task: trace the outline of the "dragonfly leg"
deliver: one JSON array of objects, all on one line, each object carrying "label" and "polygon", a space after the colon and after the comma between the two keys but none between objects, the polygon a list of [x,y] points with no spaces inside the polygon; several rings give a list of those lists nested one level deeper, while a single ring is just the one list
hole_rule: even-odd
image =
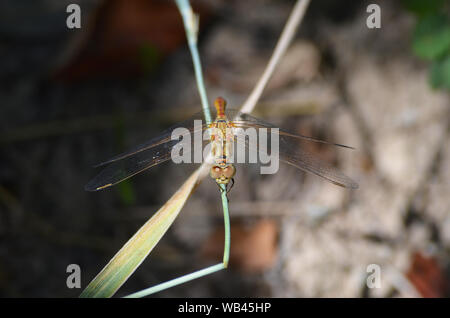
[{"label": "dragonfly leg", "polygon": [[224,192],[224,191],[219,183],[216,182],[216,184],[218,187],[220,191],[220,192]]},{"label": "dragonfly leg", "polygon": [[[226,195],[225,193],[228,203],[229,201],[229,199],[227,195],[229,191],[230,189],[231,191],[231,188],[228,190],[227,191],[228,185],[227,183],[225,191],[221,186],[220,184],[216,183],[218,186],[221,193],[224,193],[226,190]],[[234,185],[234,180],[233,183]]]},{"label": "dragonfly leg", "polygon": [[[231,182],[232,182],[230,187],[229,188],[228,190],[227,188],[227,194],[230,192],[234,185],[234,178],[231,178]],[[227,183],[227,187],[228,189],[228,185]]]}]

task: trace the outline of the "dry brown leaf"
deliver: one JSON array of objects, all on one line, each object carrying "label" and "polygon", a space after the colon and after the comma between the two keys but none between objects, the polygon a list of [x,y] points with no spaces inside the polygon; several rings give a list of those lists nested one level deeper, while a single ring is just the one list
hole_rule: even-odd
[{"label": "dry brown leaf", "polygon": [[412,263],[406,275],[407,277],[423,297],[427,298],[448,297],[449,293],[448,279],[444,271],[435,258],[425,256],[419,252],[417,252],[412,255]]},{"label": "dry brown leaf", "polygon": [[[248,273],[258,273],[269,269],[274,266],[277,256],[278,251],[277,238],[279,229],[277,222],[267,219],[259,221],[251,226],[246,226],[236,223],[231,225],[231,237],[230,260],[230,266]],[[218,227],[206,241],[202,248],[201,255],[210,259],[221,259],[223,254],[224,238],[224,233],[223,226],[219,225]]]}]

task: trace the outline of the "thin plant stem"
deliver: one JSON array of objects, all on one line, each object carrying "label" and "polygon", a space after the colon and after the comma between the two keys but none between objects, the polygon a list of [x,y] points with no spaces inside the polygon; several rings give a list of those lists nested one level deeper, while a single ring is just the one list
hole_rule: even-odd
[{"label": "thin plant stem", "polygon": [[257,84],[241,108],[240,111],[244,113],[251,113],[260,97],[266,85],[273,73],[277,65],[287,49],[293,38],[296,32],[296,30],[302,20],[308,6],[310,0],[298,0],[293,9],[278,41],[276,47],[264,72]]},{"label": "thin plant stem", "polygon": [[[193,12],[188,0],[176,0],[176,3],[182,16],[187,38],[193,61],[198,90],[201,98],[203,111],[207,124],[211,123],[211,116],[205,88],[197,45],[198,23],[199,19]],[[144,297],[149,295],[201,277],[226,268],[228,264],[229,255],[230,237],[228,203],[228,199],[226,195],[226,188],[221,184],[222,192],[222,202],[224,215],[225,237],[225,245],[224,250],[223,263],[212,266],[180,277],[143,290],[125,297],[130,297],[134,298],[139,297]]]},{"label": "thin plant stem", "polygon": [[140,298],[175,286],[210,274],[216,272],[225,268],[225,266],[222,262],[218,264],[214,265],[186,275],[177,278],[160,284],[154,286],[126,296],[123,298]]},{"label": "thin plant stem", "polygon": [[208,100],[204,83],[201,64],[197,46],[197,38],[198,33],[199,17],[194,14],[188,0],[176,0],[176,3],[181,14],[186,32],[186,34],[193,61],[198,90],[201,98],[202,106],[206,122],[208,124],[212,123],[212,119],[209,107]]},{"label": "thin plant stem", "polygon": [[228,267],[230,248],[230,221],[228,207],[228,201],[226,189],[225,185],[221,184],[221,190],[222,202],[224,218],[224,228],[225,238],[224,247],[223,264],[226,269]]},{"label": "thin plant stem", "polygon": [[[201,97],[203,110],[207,124],[210,124],[212,120],[209,107],[203,78],[201,65],[197,47],[198,29],[199,18],[193,12],[188,0],[176,0],[177,4],[182,16],[191,53],[193,61],[197,83],[197,86]],[[222,204],[224,216],[225,238],[225,242],[223,260],[224,268],[227,267],[229,258],[230,236],[230,224],[228,208],[228,199],[226,195],[226,187],[221,184]]]}]

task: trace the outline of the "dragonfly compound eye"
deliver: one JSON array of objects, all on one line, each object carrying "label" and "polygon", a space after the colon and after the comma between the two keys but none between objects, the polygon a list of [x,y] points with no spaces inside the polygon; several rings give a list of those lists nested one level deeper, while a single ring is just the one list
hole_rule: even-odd
[{"label": "dragonfly compound eye", "polygon": [[225,167],[222,172],[224,176],[228,179],[232,178],[235,174],[236,170],[235,170],[234,166],[230,165],[226,167]]},{"label": "dragonfly compound eye", "polygon": [[217,166],[213,166],[210,171],[210,176],[214,179],[220,178],[222,174],[222,170],[221,168]]}]

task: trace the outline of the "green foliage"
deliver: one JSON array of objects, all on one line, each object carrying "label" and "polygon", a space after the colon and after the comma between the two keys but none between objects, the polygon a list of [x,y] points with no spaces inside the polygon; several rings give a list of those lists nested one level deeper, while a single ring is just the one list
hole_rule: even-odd
[{"label": "green foliage", "polygon": [[430,80],[432,87],[437,88],[445,88],[449,90],[450,90],[450,55],[449,55],[444,59],[435,61],[432,65],[431,70]]},{"label": "green foliage", "polygon": [[403,0],[403,3],[406,8],[418,16],[426,16],[426,15],[434,13],[438,11],[442,8],[445,1],[446,0]]},{"label": "green foliage", "polygon": [[430,0],[426,1],[420,0],[404,0],[403,2],[406,8],[412,12],[417,16],[417,24],[415,28],[412,40],[412,47],[414,54],[420,58],[432,62],[430,73],[430,83],[433,88],[439,88],[450,89],[450,14],[448,10],[448,2],[441,0]]},{"label": "green foliage", "polygon": [[414,33],[413,40],[413,50],[416,55],[424,59],[434,60],[439,59],[447,55],[450,51],[450,19],[446,15],[440,14],[431,14],[419,20]]}]

